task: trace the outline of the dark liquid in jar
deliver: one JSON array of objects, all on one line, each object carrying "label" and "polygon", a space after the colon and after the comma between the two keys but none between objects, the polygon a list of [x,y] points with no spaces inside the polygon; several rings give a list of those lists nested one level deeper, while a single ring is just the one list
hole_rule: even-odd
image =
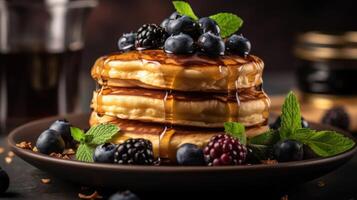
[{"label": "dark liquid in jar", "polygon": [[75,51],[66,51],[58,53],[54,53],[43,51],[31,51],[11,53],[0,53],[1,86],[0,87],[0,128],[5,132],[5,127],[10,128],[30,120],[46,116],[55,115],[61,113],[73,112],[78,95],[79,64],[81,57],[81,50]]}]

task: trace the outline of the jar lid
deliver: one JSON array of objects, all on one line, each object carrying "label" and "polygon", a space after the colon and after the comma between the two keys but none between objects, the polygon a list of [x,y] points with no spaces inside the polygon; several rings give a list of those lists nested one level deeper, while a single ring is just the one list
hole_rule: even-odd
[{"label": "jar lid", "polygon": [[357,32],[353,31],[339,33],[317,32],[307,32],[298,36],[296,46],[294,51],[296,56],[303,59],[312,60],[317,60],[340,59],[357,59]]}]

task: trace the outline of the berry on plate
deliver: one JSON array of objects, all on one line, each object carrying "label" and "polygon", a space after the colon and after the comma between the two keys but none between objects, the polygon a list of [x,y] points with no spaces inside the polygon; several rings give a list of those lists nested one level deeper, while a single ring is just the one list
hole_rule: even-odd
[{"label": "berry on plate", "polygon": [[333,126],[346,130],[348,130],[349,129],[350,121],[349,115],[343,107],[334,107],[332,108],[326,112],[321,121],[322,121],[323,124],[327,124]]},{"label": "berry on plate", "polygon": [[204,149],[204,153],[206,162],[208,166],[232,165],[240,165],[244,164],[246,159],[247,153],[247,149],[244,145],[239,142],[239,140],[229,135],[225,134],[219,134],[221,135],[213,136],[208,144]]},{"label": "berry on plate", "polygon": [[196,145],[188,143],[181,145],[178,149],[176,153],[177,162],[179,165],[194,166],[198,166],[203,165],[205,164],[203,151]]},{"label": "berry on plate", "polygon": [[193,20],[193,19],[185,15],[173,20],[170,20],[167,26],[167,31],[169,35],[175,35],[180,33],[184,33],[190,35],[192,38],[197,39],[200,33],[198,23]]},{"label": "berry on plate", "polygon": [[153,151],[152,144],[149,140],[141,139],[128,139],[123,143],[118,146],[114,155],[114,162],[120,164],[145,165],[152,165],[154,161]]},{"label": "berry on plate", "polygon": [[193,53],[194,49],[194,42],[192,38],[189,35],[181,33],[180,34],[171,36],[166,40],[164,47],[164,49],[166,53],[183,54],[188,54]]},{"label": "berry on plate", "polygon": [[122,192],[118,192],[114,194],[109,197],[109,200],[140,200],[135,194],[129,191],[126,191]]},{"label": "berry on plate", "polygon": [[36,146],[39,152],[45,154],[57,153],[61,153],[63,152],[65,147],[65,143],[61,135],[61,134],[54,130],[50,129],[48,129],[41,133],[41,134],[38,138],[36,144]]},{"label": "berry on plate", "polygon": [[62,137],[66,145],[70,146],[73,142],[73,138],[72,138],[70,129],[71,125],[67,120],[63,119],[64,120],[57,120],[48,128],[57,131]]},{"label": "berry on plate", "polygon": [[109,143],[107,143],[97,146],[94,152],[93,157],[94,162],[103,163],[113,163],[114,161],[114,154],[116,150],[117,146],[117,145]]},{"label": "berry on plate", "polygon": [[303,149],[303,144],[295,140],[288,139],[286,140],[280,141],[275,144],[273,148],[274,155],[277,161],[278,160],[279,162],[298,161],[303,159],[304,152]]}]

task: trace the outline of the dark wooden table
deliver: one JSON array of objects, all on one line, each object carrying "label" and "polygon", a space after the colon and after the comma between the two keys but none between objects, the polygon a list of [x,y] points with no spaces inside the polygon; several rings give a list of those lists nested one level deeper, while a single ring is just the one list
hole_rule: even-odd
[{"label": "dark wooden table", "polygon": [[[4,196],[0,196],[0,198],[13,200],[22,199],[54,200],[59,199],[78,199],[78,192],[81,192],[82,186],[67,182],[57,177],[55,177],[28,164],[15,156],[9,165],[4,160],[8,153],[6,136],[0,136],[0,147],[5,148],[4,152],[0,154],[0,166],[9,174],[11,181],[9,190]],[[357,199],[357,155],[353,160],[337,170],[325,176],[296,187],[292,188],[288,191],[279,191],[284,194],[287,194],[289,200],[302,199],[315,199],[348,200]],[[294,84],[294,80],[291,75],[269,74],[266,77],[265,86],[266,90],[269,94],[286,93]],[[41,182],[42,178],[50,178],[51,181],[48,185]],[[140,196],[142,200],[154,198],[143,193]],[[180,199],[189,199],[194,196],[198,199],[197,196],[203,194],[192,194],[192,196],[187,196]],[[209,195],[215,199],[223,199],[216,195],[207,194],[203,196]],[[170,199],[176,199],[174,194],[170,194]],[[239,188],[237,188],[237,198],[234,199],[239,199]],[[280,199],[280,197],[274,197],[274,199]],[[213,199],[206,197],[204,199]],[[257,193],[262,192],[257,190]],[[271,198],[263,198],[266,199],[273,199]]]}]

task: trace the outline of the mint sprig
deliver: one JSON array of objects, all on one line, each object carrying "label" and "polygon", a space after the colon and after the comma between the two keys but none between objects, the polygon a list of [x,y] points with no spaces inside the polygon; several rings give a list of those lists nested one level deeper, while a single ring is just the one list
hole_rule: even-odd
[{"label": "mint sprig", "polygon": [[80,144],[76,152],[76,159],[80,161],[87,162],[93,162],[93,155],[95,147],[104,143],[107,142],[112,139],[112,137],[118,133],[120,129],[116,126],[111,124],[99,124],[99,125],[91,127],[86,133],[80,129],[75,127],[71,127],[71,134],[74,140],[75,140],[80,143]]},{"label": "mint sprig", "polygon": [[[218,13],[214,15],[211,15],[209,18],[213,19],[216,22],[220,29],[220,34],[222,38],[225,38],[233,34],[239,30],[239,29],[243,24],[243,20],[238,16],[234,14],[225,12],[221,12],[223,13]],[[189,3],[188,3],[184,1],[173,1],[173,4],[177,12],[181,15],[185,15],[195,20],[198,20],[199,18],[194,12]]]},{"label": "mint sprig", "polygon": [[247,137],[245,132],[245,128],[243,124],[236,122],[225,122],[224,124],[225,132],[231,135],[239,140],[241,144],[246,144],[247,142]]},{"label": "mint sprig", "polygon": [[195,14],[189,3],[188,3],[184,1],[174,1],[172,2],[177,12],[181,15],[185,15],[192,18],[192,19],[197,20],[198,20],[198,18]]},{"label": "mint sprig", "polygon": [[268,130],[268,131],[262,134],[261,134],[249,139],[249,144],[262,145],[273,145],[280,140],[280,136],[278,131],[272,130]]},{"label": "mint sprig", "polygon": [[297,99],[297,98],[293,92],[289,92],[289,93],[285,99],[285,100],[282,107],[281,122],[280,135],[282,139],[288,139],[290,135],[295,133],[296,130],[302,128],[301,123],[301,113],[299,103]]},{"label": "mint sprig", "polygon": [[208,17],[214,20],[218,25],[220,29],[220,34],[222,38],[225,38],[229,36],[238,31],[241,26],[243,25],[243,21],[241,18],[234,14],[230,13],[219,13]]}]

